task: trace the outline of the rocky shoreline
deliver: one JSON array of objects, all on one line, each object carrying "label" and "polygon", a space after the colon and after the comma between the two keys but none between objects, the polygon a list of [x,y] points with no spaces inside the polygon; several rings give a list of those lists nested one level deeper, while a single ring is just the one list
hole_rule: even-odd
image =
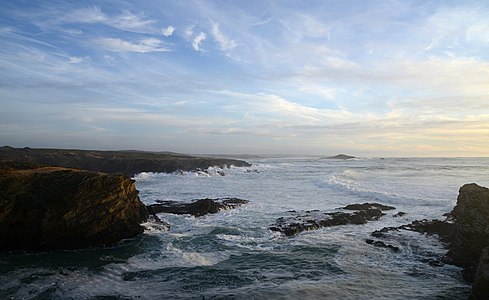
[{"label": "rocky shoreline", "polygon": [[[418,220],[411,223],[396,227],[385,227],[375,231],[370,235],[378,239],[366,238],[365,243],[378,247],[386,248],[396,252],[400,251],[400,247],[389,244],[396,241],[396,236],[392,235],[393,232],[411,231],[423,234],[436,234],[446,245],[448,251],[444,257],[440,258],[427,257],[425,261],[435,268],[444,264],[452,264],[463,268],[463,279],[469,283],[473,283],[472,293],[469,299],[489,299],[489,189],[473,184],[465,184],[460,189],[456,205],[451,213],[445,214],[446,220]],[[363,204],[353,204],[337,209],[346,210],[355,210],[355,212],[323,212],[316,210],[302,212],[290,211],[288,216],[277,219],[275,224],[271,226],[270,230],[280,232],[287,236],[293,236],[303,231],[316,230],[325,227],[337,226],[351,224],[364,224],[370,221],[377,220],[384,215],[383,210],[392,210],[396,208],[376,203],[365,203]],[[392,217],[403,216],[405,212],[399,212]]]},{"label": "rocky shoreline", "polygon": [[397,227],[387,227],[373,232],[372,236],[386,240],[393,239],[388,233],[397,232],[405,230],[418,232],[424,234],[436,234],[447,246],[448,251],[442,259],[442,263],[449,263],[463,268],[463,276],[466,281],[473,284],[472,294],[469,299],[489,299],[489,189],[477,185],[473,183],[464,185],[460,188],[456,206],[449,214],[446,214],[446,220],[421,220]]},{"label": "rocky shoreline", "polygon": [[17,148],[6,146],[0,148],[0,161],[14,161],[49,166],[54,166],[70,168],[76,168],[91,171],[107,173],[122,173],[131,177],[138,173],[145,172],[157,172],[170,173],[178,171],[189,171],[204,170],[212,166],[217,166],[222,168],[226,168],[232,166],[242,167],[251,165],[245,161],[236,159],[219,158],[211,157],[199,157],[167,152],[125,151],[105,151],[83,150],[51,149]]},{"label": "rocky shoreline", "polygon": [[282,217],[277,219],[275,224],[269,228],[270,230],[280,232],[288,236],[293,236],[301,232],[311,230],[316,230],[324,227],[328,227],[351,224],[364,224],[372,220],[379,220],[381,216],[386,215],[381,211],[396,209],[393,207],[375,203],[365,203],[363,204],[353,204],[339,209],[353,211],[355,212],[322,212],[318,210],[307,211],[300,213],[294,211],[290,211],[291,215],[287,217]]},{"label": "rocky shoreline", "polygon": [[123,239],[134,237],[144,232],[145,227],[140,224],[148,221],[160,229],[168,230],[171,225],[159,220],[157,213],[188,214],[197,217],[223,210],[236,208],[249,202],[239,198],[201,199],[188,203],[173,201],[159,201],[155,204],[146,206],[140,201],[134,180],[120,173],[103,173],[59,167],[48,167],[27,163],[9,161],[0,163],[0,251],[41,251],[59,249],[77,249],[89,247],[111,246]]},{"label": "rocky shoreline", "polygon": [[[33,163],[34,159],[21,162],[17,160],[0,162],[0,251],[40,251],[56,249],[72,249],[113,245],[123,239],[134,237],[144,231],[143,223],[148,221],[167,231],[171,225],[160,221],[157,213],[186,214],[198,217],[225,209],[232,209],[249,202],[239,198],[201,199],[186,203],[164,200],[146,207],[140,200],[133,180],[122,173],[105,173],[54,166],[40,166]],[[489,189],[473,184],[466,184],[460,188],[457,204],[444,220],[420,220],[397,227],[386,227],[372,232],[372,238],[366,238],[365,242],[375,247],[385,248],[394,252],[402,251],[395,239],[405,231],[417,232],[421,234],[436,234],[446,245],[448,251],[444,258],[426,257],[426,262],[434,267],[451,264],[464,268],[463,278],[474,285],[469,299],[489,299]],[[334,211],[323,212],[318,210],[290,211],[284,216],[278,219],[268,229],[291,237],[304,231],[351,224],[358,225],[377,220],[385,215],[384,211],[396,209],[394,207],[376,203],[349,204]],[[391,217],[403,216],[405,212],[398,212]],[[195,164],[189,163],[188,168],[198,169]],[[216,161],[205,161],[206,164]]]}]

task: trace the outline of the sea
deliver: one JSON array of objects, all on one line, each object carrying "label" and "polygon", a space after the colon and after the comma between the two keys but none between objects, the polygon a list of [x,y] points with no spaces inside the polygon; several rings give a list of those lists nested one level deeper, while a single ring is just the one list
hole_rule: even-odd
[{"label": "sea", "polygon": [[[159,214],[159,218],[172,226],[166,231],[152,223],[144,223],[147,228],[144,234],[109,248],[94,248],[72,251],[54,251],[38,253],[0,253],[0,299],[466,299],[470,293],[470,286],[463,282],[460,268],[438,262],[446,251],[437,237],[407,231],[394,233],[388,242],[401,249],[397,252],[367,244],[371,232],[389,226],[398,226],[422,219],[444,219],[443,214],[451,211],[456,202],[459,188],[467,182],[489,187],[489,158],[359,158],[347,160],[323,159],[315,157],[250,158],[251,167],[210,168],[204,172],[140,173],[134,177],[142,202],[152,204],[159,200],[189,201],[205,198],[239,197],[250,202],[238,208],[198,217],[187,215]],[[290,215],[291,211],[302,212],[313,210],[333,212],[348,204],[374,202],[397,207],[378,220],[362,225],[346,225],[303,232],[291,237],[269,230],[278,218]],[[407,213],[401,217],[393,217],[400,211]]]}]

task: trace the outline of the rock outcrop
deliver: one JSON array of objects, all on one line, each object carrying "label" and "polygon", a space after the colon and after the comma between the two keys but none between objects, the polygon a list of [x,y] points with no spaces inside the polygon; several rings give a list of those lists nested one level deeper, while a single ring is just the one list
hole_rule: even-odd
[{"label": "rock outcrop", "polygon": [[0,148],[0,160],[4,160],[28,162],[40,165],[44,165],[83,169],[92,171],[108,173],[115,173],[120,172],[132,177],[136,174],[142,172],[156,172],[171,173],[179,170],[186,171],[194,171],[200,169],[206,169],[212,166],[224,167],[235,166],[250,166],[250,164],[242,160],[210,157],[198,157],[168,152],[123,151],[103,151],[81,150],[51,149],[15,148],[5,146]]},{"label": "rock outcrop", "polygon": [[456,206],[445,220],[425,220],[415,221],[410,224],[404,225],[397,227],[387,227],[373,232],[372,235],[378,238],[385,238],[390,231],[406,230],[429,234],[437,234],[443,242],[447,243],[447,247],[448,251],[443,261],[464,268],[463,276],[466,281],[474,283],[472,292],[471,299],[489,299],[489,189],[481,187],[473,183],[464,185],[460,188]]},{"label": "rock outcrop", "polygon": [[208,199],[201,199],[188,203],[177,201],[157,201],[158,203],[147,206],[147,209],[150,214],[154,215],[158,213],[185,214],[189,214],[197,217],[205,215],[211,213],[216,213],[222,210],[231,209],[238,207],[249,202],[250,201],[242,199],[236,198],[226,198],[212,199],[206,198]]},{"label": "rock outcrop", "polygon": [[143,227],[139,225],[148,218],[148,213],[144,205],[139,199],[133,180],[123,174],[105,174],[74,169],[55,167],[37,167],[27,164],[8,162],[0,163],[0,250],[4,251],[13,250],[24,250],[33,251],[55,249],[74,249],[92,246],[111,245],[125,238],[133,237],[143,232]]},{"label": "rock outcrop", "polygon": [[304,231],[321,229],[323,227],[328,227],[351,224],[364,224],[372,220],[378,220],[383,215],[382,210],[396,209],[392,207],[374,203],[366,203],[364,204],[355,204],[342,208],[348,210],[357,210],[354,212],[331,212],[327,213],[316,210],[299,213],[291,211],[293,215],[286,217],[282,217],[277,219],[275,224],[268,229],[280,232],[288,236],[292,236]]},{"label": "rock outcrop", "polygon": [[460,188],[459,195],[457,199],[457,203],[451,214],[456,225],[454,235],[450,243],[448,255],[456,264],[463,267],[474,266],[479,262],[479,258],[483,249],[489,246],[489,189],[473,184],[466,184]]}]

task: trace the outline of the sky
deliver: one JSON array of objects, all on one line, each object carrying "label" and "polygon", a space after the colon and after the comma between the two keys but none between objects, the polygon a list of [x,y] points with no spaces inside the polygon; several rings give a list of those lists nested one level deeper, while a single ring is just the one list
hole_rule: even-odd
[{"label": "sky", "polygon": [[0,144],[21,147],[71,148],[109,150],[123,149],[230,154],[311,154],[324,155],[344,153],[360,156],[489,156],[489,1],[392,1],[386,0],[230,1],[0,1]]}]

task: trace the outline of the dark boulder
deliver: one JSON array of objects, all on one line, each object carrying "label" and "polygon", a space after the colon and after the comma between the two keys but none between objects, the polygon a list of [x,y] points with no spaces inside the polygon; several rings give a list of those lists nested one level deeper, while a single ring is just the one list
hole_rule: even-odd
[{"label": "dark boulder", "polygon": [[92,246],[111,245],[125,238],[133,237],[143,232],[143,227],[139,225],[147,219],[148,213],[144,205],[139,199],[133,180],[123,174],[107,174],[55,167],[43,167],[37,168],[29,164],[13,163],[2,163],[0,167],[0,250],[25,250],[74,249]]},{"label": "dark boulder", "polygon": [[231,198],[209,199],[199,199],[189,203],[183,203],[179,201],[158,201],[158,203],[147,206],[147,208],[150,214],[164,213],[179,214],[189,214],[197,217],[205,215],[211,213],[216,213],[221,210],[232,209],[240,206],[249,202],[250,201],[237,198]]}]

